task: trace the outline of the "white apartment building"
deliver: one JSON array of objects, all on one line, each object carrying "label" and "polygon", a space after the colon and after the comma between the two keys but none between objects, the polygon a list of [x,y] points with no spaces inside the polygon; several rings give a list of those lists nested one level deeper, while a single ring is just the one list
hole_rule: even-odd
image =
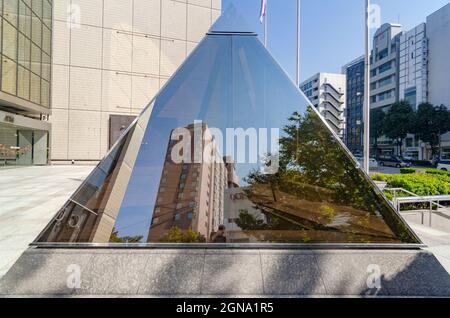
[{"label": "white apartment building", "polygon": [[52,116],[51,159],[53,163],[81,162],[95,162],[101,159],[120,134],[159,90],[199,42],[220,14],[221,0],[58,0],[54,2],[52,85]]},{"label": "white apartment building", "polygon": [[402,33],[400,38],[399,73],[399,99],[409,101],[412,107],[416,108],[420,104],[428,101],[428,42],[426,32],[426,24],[422,23],[410,31]]},{"label": "white apartment building", "polygon": [[339,137],[343,138],[345,130],[345,116],[346,100],[345,96],[346,90],[346,75],[342,74],[326,73],[318,73],[299,85],[301,89],[327,121],[333,130],[337,133]]},{"label": "white apartment building", "polygon": [[385,23],[376,32],[374,36],[371,66],[371,108],[385,108],[390,106],[398,100],[399,96],[398,85],[398,67],[399,45],[400,36],[402,31],[402,26],[397,24],[391,24]]},{"label": "white apartment building", "polygon": [[[400,38],[399,65],[399,100],[405,100],[409,102],[412,107],[416,109],[420,104],[428,101],[428,42],[426,34],[426,24],[422,23],[413,29],[407,32],[403,32]],[[409,134],[406,139],[404,152],[406,156],[418,159],[423,159],[426,151],[426,145],[418,140],[413,134]]]}]

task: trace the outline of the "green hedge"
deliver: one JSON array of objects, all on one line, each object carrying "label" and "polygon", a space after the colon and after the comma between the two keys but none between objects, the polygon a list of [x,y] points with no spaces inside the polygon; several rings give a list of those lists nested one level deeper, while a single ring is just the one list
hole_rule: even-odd
[{"label": "green hedge", "polygon": [[430,167],[434,165],[429,161],[423,160],[410,160],[412,161],[408,161],[412,163],[411,164],[419,166]]},{"label": "green hedge", "polygon": [[422,174],[407,174],[405,175],[393,175],[389,178],[387,182],[389,187],[399,188],[403,188],[414,193],[418,195],[447,195],[450,191],[450,183],[440,179],[432,175]]},{"label": "green hedge", "polygon": [[388,180],[390,175],[388,174],[377,173],[377,174],[372,175],[372,179],[376,181],[388,182]]},{"label": "green hedge", "polygon": [[387,186],[391,188],[402,188],[406,190],[410,191],[418,195],[446,195],[450,193],[450,180],[449,176],[437,174],[419,173],[410,173],[406,174],[397,174],[393,175],[381,174],[377,174],[373,176],[374,180],[387,182]]},{"label": "green hedge", "polygon": [[425,169],[425,172],[428,174],[441,175],[446,176],[450,176],[450,172],[449,171],[445,171],[436,169]]},{"label": "green hedge", "polygon": [[417,172],[417,169],[415,168],[401,168],[400,170],[401,174],[412,174]]}]

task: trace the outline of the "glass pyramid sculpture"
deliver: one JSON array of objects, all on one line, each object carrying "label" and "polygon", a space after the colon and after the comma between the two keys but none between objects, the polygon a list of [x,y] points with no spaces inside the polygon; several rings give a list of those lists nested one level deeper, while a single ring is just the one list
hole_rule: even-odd
[{"label": "glass pyramid sculpture", "polygon": [[231,8],[217,22],[199,45],[124,134],[121,138],[39,236],[35,243],[266,243],[390,243],[419,243],[414,234],[358,165],[342,143],[257,38]]}]

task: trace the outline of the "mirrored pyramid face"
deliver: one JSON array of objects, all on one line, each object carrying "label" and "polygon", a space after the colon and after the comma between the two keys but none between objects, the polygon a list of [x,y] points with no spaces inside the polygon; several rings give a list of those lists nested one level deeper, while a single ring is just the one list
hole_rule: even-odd
[{"label": "mirrored pyramid face", "polygon": [[59,243],[418,243],[414,235],[366,176],[315,110],[285,74],[253,33],[225,34],[212,32],[208,35],[84,183],[39,236],[36,242]]}]

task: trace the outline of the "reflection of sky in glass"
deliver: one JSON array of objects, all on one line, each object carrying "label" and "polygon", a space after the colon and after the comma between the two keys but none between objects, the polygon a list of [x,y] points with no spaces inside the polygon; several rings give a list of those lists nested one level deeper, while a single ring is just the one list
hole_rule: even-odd
[{"label": "reflection of sky in glass", "polygon": [[[307,103],[294,85],[286,85],[286,81],[291,81],[269,55],[256,36],[229,36],[209,35],[156,98],[152,114],[144,138],[115,227],[121,236],[128,235],[140,235],[147,237],[171,131],[175,128],[186,126],[199,119],[211,127],[218,128],[223,132],[225,145],[226,128],[260,129],[265,128],[270,132],[271,127],[282,129],[294,111],[305,112]],[[258,169],[258,164],[237,163],[236,172],[242,181],[252,169]],[[235,157],[237,152],[237,143],[235,143]],[[229,154],[226,148],[223,154]],[[244,149],[248,154],[249,148]]]}]

